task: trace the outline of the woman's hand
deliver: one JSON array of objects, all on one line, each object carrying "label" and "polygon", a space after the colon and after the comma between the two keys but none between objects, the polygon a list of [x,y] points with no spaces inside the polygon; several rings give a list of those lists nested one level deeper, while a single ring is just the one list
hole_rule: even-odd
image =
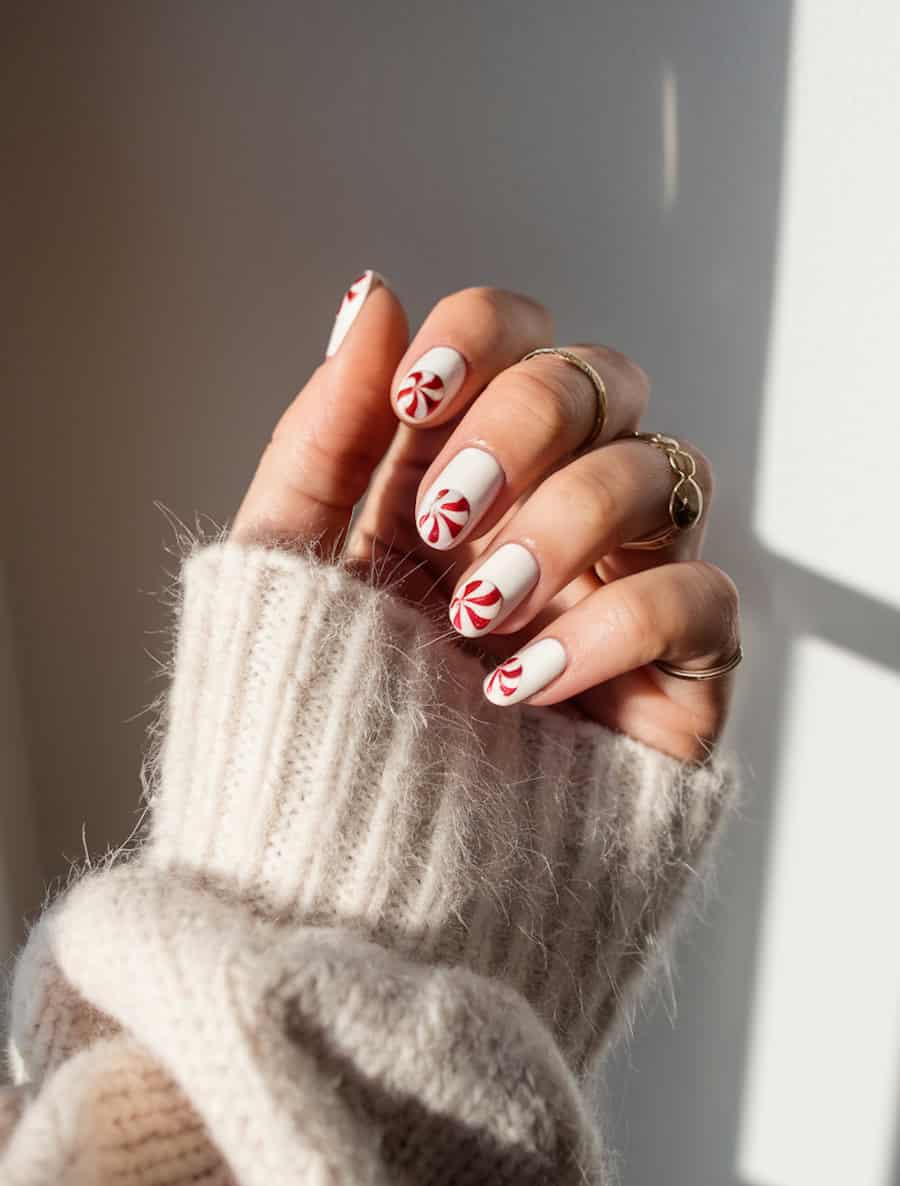
[{"label": "woman's hand", "polygon": [[[702,759],[723,727],[733,676],[693,683],[665,674],[652,663],[659,658],[682,667],[704,669],[729,660],[738,647],[738,600],[734,585],[722,571],[700,559],[704,522],[657,551],[627,550],[622,545],[665,527],[675,476],[662,450],[628,436],[642,424],[649,384],[641,368],[607,347],[580,345],[570,349],[602,375],[609,407],[599,438],[583,450],[598,422],[598,397],[590,377],[559,356],[522,357],[554,340],[548,311],[524,296],[486,288],[464,290],[438,302],[408,347],[405,315],[397,298],[378,275],[365,272],[344,295],[325,360],[280,420],[234,524],[234,538],[314,543],[328,554],[343,544],[350,559],[372,567],[404,597],[450,608],[449,630],[471,639],[497,659],[499,669],[485,684],[492,701],[550,706],[572,700],[585,715],[682,759]],[[681,443],[694,458],[707,509],[712,491],[711,466],[695,447]],[[368,487],[368,497],[351,527],[351,512]]]}]

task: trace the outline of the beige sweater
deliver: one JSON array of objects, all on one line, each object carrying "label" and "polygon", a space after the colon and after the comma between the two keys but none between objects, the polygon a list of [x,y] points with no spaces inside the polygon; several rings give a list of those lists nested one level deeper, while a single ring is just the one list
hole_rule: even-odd
[{"label": "beige sweater", "polygon": [[4,1186],[208,1183],[401,1186],[602,1183],[604,1158],[588,1085],[599,1056],[627,1007],[638,972],[653,962],[672,908],[696,873],[733,781],[721,759],[689,766],[563,711],[492,707],[481,697],[482,664],[438,632],[424,613],[338,569],[294,554],[222,544],[201,549],[185,564],[176,658],[150,800],[149,833],[138,850],[82,877],[37,923],[16,968],[11,1005],[13,1088],[0,1092],[0,1183]]}]

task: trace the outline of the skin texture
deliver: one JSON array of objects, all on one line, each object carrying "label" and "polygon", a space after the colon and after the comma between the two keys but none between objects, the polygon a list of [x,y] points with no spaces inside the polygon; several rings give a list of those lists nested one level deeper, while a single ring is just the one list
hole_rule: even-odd
[{"label": "skin texture", "polygon": [[[477,646],[500,663],[533,640],[556,638],[569,658],[565,671],[528,701],[547,708],[570,700],[587,716],[681,759],[704,760],[725,722],[734,676],[694,683],[665,675],[651,663],[659,657],[683,667],[706,668],[732,657],[739,640],[738,598],[734,583],[700,556],[713,490],[712,467],[694,445],[681,441],[694,456],[707,507],[702,523],[659,551],[630,551],[619,546],[665,525],[673,475],[661,450],[623,437],[644,425],[650,386],[641,367],[609,348],[585,344],[567,347],[598,369],[608,390],[608,414],[603,433],[586,452],[580,449],[595,425],[597,402],[591,381],[576,368],[555,356],[519,361],[531,350],[554,341],[550,313],[528,297],[490,288],[465,289],[438,302],[409,345],[406,317],[398,299],[380,278],[370,288],[336,351],[315,372],[278,423],[234,523],[234,538],[312,542],[327,555],[342,546],[352,561],[389,575],[399,595],[447,607],[455,591],[502,543],[519,543],[535,557],[540,575],[528,595],[497,627],[479,636]],[[503,471],[499,492],[478,523],[457,546],[439,552],[421,540],[415,525],[422,498],[459,450],[473,446],[492,454]],[[465,376],[453,396],[420,422],[406,423],[395,400],[419,359],[435,346],[451,347],[465,359]],[[351,511],[368,488],[368,496],[350,531]]]}]

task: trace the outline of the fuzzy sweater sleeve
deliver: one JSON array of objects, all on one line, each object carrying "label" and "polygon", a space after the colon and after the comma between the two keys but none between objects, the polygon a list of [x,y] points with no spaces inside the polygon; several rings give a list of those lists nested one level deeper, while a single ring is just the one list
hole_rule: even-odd
[{"label": "fuzzy sweater sleeve", "polygon": [[[584,1086],[644,967],[654,960],[675,907],[699,866],[734,782],[725,763],[684,764],[604,728],[558,711],[492,707],[481,696],[482,665],[440,634],[423,613],[342,570],[304,556],[225,543],[200,550],[185,563],[175,668],[151,798],[149,835],[133,858],[85,878],[43,916],[20,959],[13,990],[13,1045],[18,1077],[33,1093],[0,1157],[0,1183],[59,1180],[30,1173],[26,1126],[41,1123],[41,1097],[82,1110],[100,1092],[119,1044],[154,1080],[160,1114],[182,1117],[195,1163],[198,1141],[211,1159],[206,1178],[164,1142],[112,1142],[125,1174],[141,1147],[145,1177],[97,1176],[90,1115],[79,1129],[77,1157],[63,1134],[54,1146],[68,1167],[86,1165],[84,1181],[291,1183],[602,1183],[602,1149]],[[71,1089],[73,1059],[84,1063],[79,1092]],[[134,1072],[128,1089],[147,1102]]]}]

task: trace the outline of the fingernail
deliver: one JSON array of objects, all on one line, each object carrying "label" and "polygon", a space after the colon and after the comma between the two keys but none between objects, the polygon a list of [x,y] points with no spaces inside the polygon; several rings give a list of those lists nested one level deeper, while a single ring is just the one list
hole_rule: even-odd
[{"label": "fingernail", "polygon": [[367,270],[354,280],[343,296],[335,320],[326,350],[326,358],[331,357],[336,353],[356,319],[366,299],[371,291],[383,283],[383,279],[377,272]]},{"label": "fingernail", "polygon": [[535,694],[560,675],[567,665],[567,656],[564,648],[558,640],[546,637],[512,656],[487,676],[483,684],[485,697],[496,705],[512,705]]},{"label": "fingernail", "polygon": [[439,550],[447,550],[458,544],[473,528],[489,506],[504,483],[503,471],[492,455],[481,449],[471,447],[461,450],[445,468],[421,501],[416,514],[418,531],[424,542]]},{"label": "fingernail", "polygon": [[449,609],[450,620],[455,629],[465,637],[473,638],[488,632],[500,624],[522,601],[539,579],[539,567],[532,553],[520,544],[508,543],[499,548],[464,582],[455,590]]},{"label": "fingernail", "polygon": [[460,389],[465,378],[467,366],[464,357],[452,347],[438,346],[427,351],[409,370],[400,383],[394,397],[395,410],[402,419],[412,423],[420,422],[432,416],[439,408],[446,407]]}]

